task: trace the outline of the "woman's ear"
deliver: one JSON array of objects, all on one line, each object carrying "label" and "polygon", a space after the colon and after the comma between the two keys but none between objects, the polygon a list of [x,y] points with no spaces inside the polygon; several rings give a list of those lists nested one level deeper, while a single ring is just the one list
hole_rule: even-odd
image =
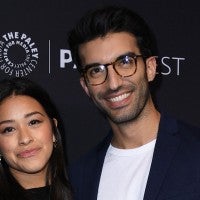
[{"label": "woman's ear", "polygon": [[[53,118],[53,122],[56,128],[57,128],[58,122],[56,118]],[[53,141],[55,144],[56,141],[55,134],[53,134]]]},{"label": "woman's ear", "polygon": [[53,122],[56,127],[57,127],[58,122],[56,118],[53,118]]},{"label": "woman's ear", "polygon": [[152,56],[146,59],[146,67],[147,77],[149,82],[154,80],[155,76],[156,76],[156,72],[157,66],[156,57],[154,56]]}]

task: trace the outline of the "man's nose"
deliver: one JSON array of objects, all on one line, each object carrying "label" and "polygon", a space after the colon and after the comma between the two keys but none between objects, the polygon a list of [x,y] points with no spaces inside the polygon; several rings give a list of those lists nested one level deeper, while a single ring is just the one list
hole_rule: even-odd
[{"label": "man's nose", "polygon": [[122,84],[123,80],[121,76],[121,75],[118,74],[115,70],[113,66],[114,65],[110,65],[109,67],[108,65],[107,71],[108,69],[107,80],[107,84],[108,84],[110,89],[113,90],[115,90],[119,88]]}]

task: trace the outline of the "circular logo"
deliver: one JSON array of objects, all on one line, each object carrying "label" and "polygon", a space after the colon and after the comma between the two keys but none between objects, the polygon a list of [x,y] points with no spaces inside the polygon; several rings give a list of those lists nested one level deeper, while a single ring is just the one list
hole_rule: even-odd
[{"label": "circular logo", "polygon": [[35,42],[33,42],[32,38],[27,35],[28,34],[17,32],[9,32],[1,36],[0,41],[0,70],[10,76],[21,77],[29,75],[36,67],[38,63],[39,54],[38,53],[38,49],[36,46]]}]

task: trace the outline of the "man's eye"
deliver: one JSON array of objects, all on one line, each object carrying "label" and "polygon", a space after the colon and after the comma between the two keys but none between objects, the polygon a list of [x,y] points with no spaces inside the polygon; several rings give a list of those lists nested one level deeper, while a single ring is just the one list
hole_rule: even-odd
[{"label": "man's eye", "polygon": [[124,65],[129,64],[133,64],[134,63],[134,59],[132,57],[126,56],[124,58],[120,60],[120,64]]},{"label": "man's eye", "polygon": [[98,65],[100,66],[95,66],[90,68],[88,71],[90,76],[94,76],[102,73],[103,71],[104,73],[105,67],[102,65]]},{"label": "man's eye", "polygon": [[126,56],[122,58],[117,61],[116,64],[117,67],[124,67],[122,68],[132,67],[135,63],[134,58],[133,58],[129,56]]}]

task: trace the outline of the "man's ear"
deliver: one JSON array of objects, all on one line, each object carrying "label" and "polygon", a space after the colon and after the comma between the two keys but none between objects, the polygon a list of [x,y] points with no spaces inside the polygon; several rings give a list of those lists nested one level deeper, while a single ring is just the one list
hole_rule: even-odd
[{"label": "man's ear", "polygon": [[147,77],[149,82],[153,81],[156,75],[156,71],[157,67],[156,57],[154,56],[152,56],[146,59],[146,67]]},{"label": "man's ear", "polygon": [[90,97],[90,95],[87,84],[86,83],[84,77],[81,77],[80,79],[80,83],[82,87],[88,96]]}]

